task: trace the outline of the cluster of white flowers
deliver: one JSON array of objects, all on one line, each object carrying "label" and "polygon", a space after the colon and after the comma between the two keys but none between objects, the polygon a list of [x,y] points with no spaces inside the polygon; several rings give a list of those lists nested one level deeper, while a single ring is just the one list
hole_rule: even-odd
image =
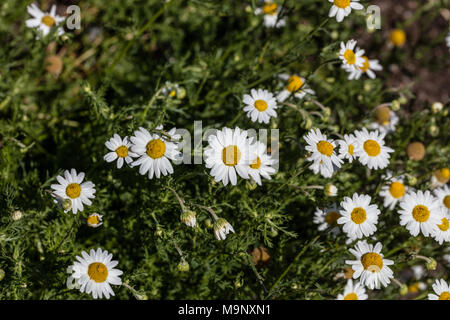
[{"label": "cluster of white flowers", "polygon": [[368,77],[372,79],[376,78],[374,71],[381,71],[383,68],[376,59],[370,59],[364,55],[365,50],[356,47],[357,41],[352,39],[345,43],[341,42],[340,46],[339,57],[342,61],[342,68],[349,73],[348,79],[350,80],[359,79],[364,72]]}]

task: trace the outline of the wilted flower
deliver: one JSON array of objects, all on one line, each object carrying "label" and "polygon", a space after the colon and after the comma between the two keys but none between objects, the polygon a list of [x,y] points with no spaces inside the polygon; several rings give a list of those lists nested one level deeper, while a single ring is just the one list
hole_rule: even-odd
[{"label": "wilted flower", "polygon": [[214,223],[214,233],[217,240],[224,240],[226,239],[226,235],[230,233],[230,232],[234,233],[235,232],[232,226],[223,218],[218,218]]}]

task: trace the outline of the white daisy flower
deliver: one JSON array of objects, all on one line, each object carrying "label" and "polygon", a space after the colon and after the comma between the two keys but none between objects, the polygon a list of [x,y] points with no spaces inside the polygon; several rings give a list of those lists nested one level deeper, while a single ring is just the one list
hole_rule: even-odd
[{"label": "white daisy flower", "polygon": [[97,213],[92,213],[94,214],[90,214],[87,220],[87,223],[89,227],[97,228],[103,224],[102,219],[103,215],[101,215]]},{"label": "white daisy flower", "polygon": [[441,280],[436,280],[435,284],[432,285],[433,291],[434,289],[435,294],[428,294],[428,299],[431,300],[450,300],[450,285],[443,279],[439,279]]},{"label": "white daisy flower", "polygon": [[52,184],[51,187],[54,191],[52,194],[55,198],[69,199],[72,204],[71,209],[74,215],[79,211],[83,211],[83,204],[90,206],[92,203],[90,199],[94,199],[95,197],[94,193],[96,192],[94,185],[91,181],[82,182],[85,176],[85,172],[81,172],[77,175],[76,169],[71,169],[71,171],[65,169],[64,177],[58,175],[56,178],[59,184]]},{"label": "white daisy flower", "polygon": [[67,284],[71,284],[76,283],[75,287],[79,287],[79,290],[88,294],[92,294],[93,299],[102,298],[104,294],[106,298],[109,299],[111,294],[113,297],[115,294],[110,285],[121,285],[122,283],[120,276],[124,273],[120,270],[115,268],[119,261],[111,260],[113,255],[107,252],[98,247],[97,251],[91,249],[89,254],[83,250],[81,254],[83,257],[77,256],[76,259],[77,259],[69,269],[72,273],[67,280]]},{"label": "white daisy flower", "polygon": [[360,131],[355,131],[355,134],[357,142],[357,147],[355,151],[355,155],[361,163],[371,169],[382,169],[388,166],[389,163],[390,153],[394,152],[394,150],[388,147],[384,146],[384,133],[379,133],[377,130],[369,132],[364,128]]},{"label": "white daisy flower", "polygon": [[333,3],[332,7],[330,9],[329,13],[329,17],[336,17],[336,21],[338,22],[342,22],[344,18],[345,17],[346,17],[350,14],[352,9],[357,10],[362,10],[363,6],[359,3],[359,0],[327,0],[332,3]]},{"label": "white daisy flower", "polygon": [[117,160],[117,168],[119,169],[123,166],[124,160],[128,165],[133,161],[132,157],[137,157],[138,155],[134,153],[129,151],[132,146],[132,144],[126,136],[123,140],[119,135],[115,133],[109,141],[105,142],[105,146],[111,151],[104,156],[104,161],[111,162]]},{"label": "white daisy flower", "polygon": [[375,204],[370,205],[371,197],[368,195],[359,195],[355,192],[351,198],[345,196],[340,205],[343,209],[339,211],[342,217],[337,220],[337,224],[343,224],[343,230],[351,240],[363,238],[363,236],[368,237],[372,235],[377,230],[376,225],[378,222],[378,217],[381,212]]},{"label": "white daisy flower", "polygon": [[391,210],[393,210],[395,206],[403,197],[408,189],[405,185],[403,176],[401,176],[394,178],[391,172],[388,172],[386,177],[387,183],[382,188],[380,192],[380,196],[384,197],[384,204],[383,202],[384,207],[388,208]]},{"label": "white daisy flower", "polygon": [[181,221],[188,226],[194,228],[196,225],[197,224],[195,212],[194,212],[190,210],[187,210],[183,212],[180,217]]},{"label": "white daisy flower", "polygon": [[431,184],[430,188],[433,189],[444,185],[449,181],[450,177],[450,169],[448,168],[440,168],[442,169],[435,170],[431,178]]},{"label": "white daisy flower", "polygon": [[319,225],[318,228],[319,231],[323,231],[327,229],[327,228],[331,228],[329,232],[333,235],[337,235],[340,231],[340,230],[337,224],[337,220],[342,217],[340,213],[340,208],[338,208],[336,204],[333,204],[332,207],[326,208],[322,211],[320,208],[316,208],[314,215],[313,222]]},{"label": "white daisy flower", "polygon": [[216,182],[221,181],[226,186],[230,181],[232,185],[236,185],[237,181],[237,177],[236,173],[241,177],[245,179],[249,179],[249,170],[250,166],[256,158],[256,154],[251,145],[253,138],[247,138],[248,132],[239,128],[232,129],[224,127],[221,131],[217,131],[215,135],[209,136],[208,141],[209,145],[204,152],[206,167],[211,169],[210,173],[214,178]]},{"label": "white daisy flower", "polygon": [[270,28],[274,27],[278,28],[282,27],[286,25],[286,20],[283,18],[280,19],[279,16],[280,9],[278,5],[278,4],[272,2],[272,1],[266,0],[268,1],[264,1],[264,4],[262,8],[257,8],[255,11],[255,15],[264,14],[264,26]]},{"label": "white daisy flower", "polygon": [[[28,12],[33,18],[29,19],[25,21],[27,28],[36,28],[41,31],[44,36],[48,35],[52,27],[56,26],[60,23],[66,19],[63,17],[56,15],[56,7],[54,4],[51,8],[50,12],[45,13],[38,8],[34,3],[26,7]],[[62,35],[64,32],[63,28],[58,27],[57,31],[58,35]]]},{"label": "white daisy flower", "polygon": [[447,214],[450,214],[450,191],[449,187],[446,184],[441,187],[436,189],[433,191],[434,195],[438,198],[439,202],[444,210],[444,212],[447,212]]},{"label": "white daisy flower", "polygon": [[232,226],[225,219],[221,218],[218,218],[214,223],[214,233],[217,240],[224,240],[226,239],[226,235],[230,233],[230,232],[234,233],[235,232]]},{"label": "white daisy flower", "polygon": [[386,259],[383,258],[383,254],[381,253],[382,247],[381,243],[378,242],[375,246],[364,241],[358,241],[354,249],[348,249],[356,258],[356,260],[346,260],[345,263],[350,265],[355,272],[353,274],[353,279],[361,278],[360,280],[362,284],[373,290],[374,288],[379,289],[381,283],[385,288],[390,282],[390,278],[393,278],[393,271],[387,266],[395,264],[392,260]]},{"label": "white daisy flower", "polygon": [[304,148],[311,153],[310,157],[306,160],[314,162],[310,167],[316,174],[319,170],[323,176],[328,177],[334,172],[333,166],[340,167],[343,161],[337,157],[335,151],[336,143],[332,140],[327,140],[327,137],[321,133],[320,129],[311,129],[308,134],[302,137],[309,144]]},{"label": "white daisy flower", "polygon": [[[131,164],[132,167],[139,166],[139,172],[142,176],[148,173],[148,178],[152,179],[154,175],[159,179],[161,175],[165,176],[173,173],[173,168],[169,160],[180,160],[182,155],[178,150],[179,144],[171,141],[165,136],[158,134],[151,134],[145,128],[140,127],[130,139],[133,144],[131,148],[132,152],[136,153],[140,157]],[[175,135],[176,128],[172,128],[167,134],[171,140],[178,140],[180,135]],[[158,126],[155,130],[162,130],[162,126]]]},{"label": "white daisy flower", "polygon": [[161,90],[162,94],[166,96],[175,97],[177,94],[179,90],[179,86],[178,84],[174,84],[168,81],[166,81],[162,89]]},{"label": "white daisy flower", "polygon": [[346,42],[348,43],[341,42],[340,47],[339,58],[342,60],[343,66],[348,72],[349,68],[356,70],[359,68],[363,67],[365,61],[362,57],[365,51],[358,48],[355,49],[357,41],[352,39]]},{"label": "white daisy flower", "polygon": [[364,286],[359,283],[361,282],[356,282],[354,285],[352,279],[349,279],[344,289],[344,293],[337,296],[337,300],[367,300],[368,296],[366,293]]},{"label": "white daisy flower", "polygon": [[378,116],[377,114],[377,120],[369,125],[369,128],[373,130],[378,130],[382,133],[386,134],[395,131],[396,125],[397,125],[399,121],[399,117],[396,115],[394,111],[390,110],[388,114],[387,112],[387,116]]},{"label": "white daisy flower", "polygon": [[443,242],[450,242],[450,225],[449,221],[450,219],[450,215],[445,211],[446,209],[442,207],[439,209],[441,210],[441,214],[440,221],[437,225],[437,226],[438,227],[433,230],[431,235],[441,246]]},{"label": "white daisy flower", "polygon": [[348,159],[349,163],[352,163],[354,159],[356,159],[355,155],[354,154],[356,143],[356,138],[353,134],[349,134],[349,135],[345,134],[343,140],[336,140],[339,145],[339,155],[338,155],[340,159]]},{"label": "white daisy flower", "polygon": [[286,83],[284,89],[277,94],[277,101],[283,102],[292,95],[299,99],[303,99],[307,95],[313,95],[316,93],[311,89],[310,89],[306,83],[306,80],[298,75],[294,74],[293,75],[283,74],[279,74],[278,77]]},{"label": "white daisy flower", "polygon": [[246,106],[244,107],[244,111],[247,112],[247,116],[254,122],[258,121],[260,123],[264,122],[268,124],[271,117],[277,117],[276,109],[278,108],[276,100],[272,93],[266,90],[258,89],[259,90],[252,89],[250,95],[244,94],[243,101]]},{"label": "white daisy flower", "polygon": [[421,231],[424,236],[428,236],[434,232],[434,231],[441,222],[441,214],[440,205],[438,201],[428,190],[424,192],[420,191],[416,192],[412,191],[406,194],[400,202],[401,209],[399,210],[400,218],[400,224],[408,229],[413,236],[417,236]]},{"label": "white daisy flower", "polygon": [[[375,80],[376,76],[376,75],[374,71],[379,71],[383,70],[383,68],[379,63],[377,59],[370,59],[366,56],[361,56],[364,60],[363,66],[358,68],[353,68],[348,66],[344,67],[346,71],[350,72],[349,73],[348,80],[358,80],[364,72],[370,78]],[[361,49],[357,48],[356,50],[357,52]]]},{"label": "white daisy flower", "polygon": [[271,179],[270,175],[273,175],[276,171],[272,166],[277,162],[273,158],[267,154],[267,147],[264,143],[257,141],[252,148],[256,154],[256,158],[249,166],[248,173],[252,180],[253,180],[259,185],[261,185],[261,176],[266,179],[270,180]]}]

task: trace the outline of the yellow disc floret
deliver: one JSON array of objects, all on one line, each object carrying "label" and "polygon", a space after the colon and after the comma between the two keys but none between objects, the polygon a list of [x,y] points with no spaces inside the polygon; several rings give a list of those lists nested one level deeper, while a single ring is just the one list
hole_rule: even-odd
[{"label": "yellow disc floret", "polygon": [[297,91],[303,86],[303,82],[301,78],[300,77],[296,75],[291,75],[288,80],[288,84],[286,88],[289,92],[293,92]]},{"label": "yellow disc floret", "polygon": [[238,147],[234,145],[230,145],[222,149],[222,159],[224,164],[228,166],[234,166],[238,164],[241,158],[241,153]]},{"label": "yellow disc floret", "polygon": [[413,208],[412,213],[412,215],[415,220],[419,222],[425,222],[429,219],[430,213],[429,209],[426,206],[422,205],[417,205]]},{"label": "yellow disc floret", "polygon": [[450,225],[449,222],[450,221],[446,218],[442,218],[441,220],[442,224],[438,225],[438,228],[442,231],[444,232],[448,230]]},{"label": "yellow disc floret", "polygon": [[445,197],[443,201],[444,205],[449,209],[450,209],[450,195],[449,195],[445,196]]},{"label": "yellow disc floret", "polygon": [[374,157],[380,154],[381,148],[378,142],[370,139],[365,141],[363,147],[366,152],[369,156]]},{"label": "yellow disc floret", "polygon": [[96,225],[100,222],[98,216],[94,215],[90,215],[87,220],[88,224],[92,225]]},{"label": "yellow disc floret", "polygon": [[347,49],[344,54],[344,57],[348,64],[351,65],[355,64],[356,60],[356,56],[354,52],[352,50],[348,49]]},{"label": "yellow disc floret", "polygon": [[406,40],[406,35],[404,31],[400,29],[396,29],[392,31],[390,35],[390,40],[394,45],[398,47],[402,47],[404,44]]},{"label": "yellow disc floret", "polygon": [[259,169],[261,165],[261,160],[259,156],[252,162],[253,163],[249,166],[253,169]]},{"label": "yellow disc floret", "polygon": [[344,300],[358,300],[358,295],[357,297],[356,293],[352,293],[354,292],[347,294],[344,298]]},{"label": "yellow disc floret", "polygon": [[439,300],[450,300],[450,292],[445,291],[441,293],[439,297]]},{"label": "yellow disc floret", "polygon": [[348,153],[353,156],[354,150],[354,146],[350,144],[349,146],[348,144]]},{"label": "yellow disc floret", "polygon": [[46,15],[42,17],[41,22],[47,26],[50,27],[54,26],[56,23],[55,19],[52,17],[48,15]]},{"label": "yellow disc floret", "polygon": [[264,14],[274,15],[276,13],[278,5],[274,3],[267,3],[263,6],[263,10]]},{"label": "yellow disc floret", "polygon": [[327,141],[323,140],[322,140],[317,143],[317,148],[320,153],[329,157],[331,157],[332,154],[334,149],[333,145]]},{"label": "yellow disc floret", "polygon": [[393,197],[397,199],[402,198],[405,193],[405,187],[403,183],[399,182],[395,181],[397,182],[393,182],[390,186],[389,191],[392,196]]},{"label": "yellow disc floret", "polygon": [[368,57],[364,56],[361,57],[365,60],[364,61],[363,66],[359,69],[363,72],[367,72],[368,69],[369,71],[370,65]]},{"label": "yellow disc floret", "polygon": [[372,272],[376,272],[381,270],[383,266],[383,260],[381,256],[377,253],[373,252],[371,252],[364,254],[361,258],[361,262],[365,270],[371,271]]},{"label": "yellow disc floret", "polygon": [[254,106],[258,111],[262,112],[265,111],[268,107],[268,105],[266,101],[262,100],[257,100],[254,102]]},{"label": "yellow disc floret", "polygon": [[81,186],[77,183],[70,183],[66,188],[66,193],[70,198],[74,199],[79,197],[81,193]]},{"label": "yellow disc floret", "polygon": [[126,146],[122,145],[123,146],[118,147],[115,151],[118,157],[120,157],[124,158],[128,156],[128,148]]},{"label": "yellow disc floret", "polygon": [[101,283],[106,281],[108,275],[108,271],[106,266],[103,263],[97,262],[93,263],[91,263],[88,268],[88,274],[91,280],[92,280],[98,283]]},{"label": "yellow disc floret", "polygon": [[166,150],[166,146],[164,142],[162,140],[158,139],[154,139],[147,143],[146,148],[146,152],[148,156],[154,159],[156,159],[160,158],[164,155]]},{"label": "yellow disc floret", "polygon": [[327,214],[325,217],[325,221],[326,221],[328,225],[336,225],[337,223],[337,221],[341,216],[338,212],[334,211],[332,211],[328,213]]},{"label": "yellow disc floret", "polygon": [[359,224],[363,223],[366,220],[367,216],[366,212],[363,208],[359,207],[357,207],[353,209],[351,213],[351,219],[354,223]]},{"label": "yellow disc floret", "polygon": [[339,8],[344,9],[350,6],[350,0],[334,0],[334,5]]}]

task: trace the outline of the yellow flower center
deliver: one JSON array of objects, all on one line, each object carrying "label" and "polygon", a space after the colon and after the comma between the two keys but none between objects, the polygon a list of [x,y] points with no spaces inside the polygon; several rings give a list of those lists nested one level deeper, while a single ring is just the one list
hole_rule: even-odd
[{"label": "yellow flower center", "polygon": [[90,215],[92,216],[89,216],[87,220],[88,224],[95,225],[99,223],[99,219],[98,216],[94,215]]},{"label": "yellow flower center", "polygon": [[348,64],[351,65],[355,64],[356,60],[356,57],[353,51],[349,49],[347,49],[344,54],[344,57]]},{"label": "yellow flower center", "polygon": [[445,291],[441,293],[439,297],[439,300],[450,300],[450,292],[445,292]]},{"label": "yellow flower center", "polygon": [[299,76],[293,75],[291,76],[290,76],[288,80],[288,84],[286,88],[289,92],[293,92],[297,91],[303,86],[303,82],[301,78]]},{"label": "yellow flower center", "polygon": [[263,10],[264,14],[274,15],[276,13],[277,9],[277,4],[273,3],[268,3],[263,6]]},{"label": "yellow flower center", "polygon": [[412,293],[415,293],[419,291],[419,283],[415,283],[408,286],[408,291]]},{"label": "yellow flower center", "polygon": [[222,159],[224,164],[228,166],[234,166],[238,164],[241,158],[241,153],[238,147],[234,145],[230,145],[222,149]]},{"label": "yellow flower center", "polygon": [[164,142],[162,140],[158,139],[154,139],[147,143],[146,148],[146,152],[148,156],[154,159],[156,159],[160,158],[165,154],[166,146]]},{"label": "yellow flower center", "polygon": [[170,91],[169,95],[172,97],[174,97],[176,95],[176,91],[175,90],[171,90],[173,91]]},{"label": "yellow flower center", "polygon": [[108,272],[107,268],[103,263],[97,262],[93,263],[91,263],[88,268],[88,274],[91,280],[93,280],[98,283],[105,282],[106,278],[107,280]]},{"label": "yellow flower center", "polygon": [[332,154],[334,149],[332,144],[324,140],[317,142],[317,148],[320,153],[329,157],[331,157]]},{"label": "yellow flower center", "polygon": [[376,118],[378,123],[384,125],[389,124],[390,120],[390,111],[389,107],[384,106],[376,109]]},{"label": "yellow flower center", "polygon": [[354,150],[354,146],[352,145],[348,145],[348,153],[353,156]]},{"label": "yellow flower center", "polygon": [[383,261],[382,257],[378,254],[374,252],[370,252],[365,254],[361,257],[361,262],[365,270],[367,270],[374,273],[374,272],[378,272],[382,269],[383,265]]},{"label": "yellow flower center", "polygon": [[124,158],[128,156],[128,148],[125,146],[122,146],[118,147],[115,151],[118,156],[119,157],[120,157]]},{"label": "yellow flower center", "polygon": [[400,29],[396,29],[392,31],[390,35],[390,40],[395,46],[400,47],[404,44],[406,39],[406,35],[404,31]]},{"label": "yellow flower center", "polygon": [[361,57],[365,60],[364,61],[363,65],[360,69],[362,70],[360,71],[366,72],[368,69],[369,71],[370,65],[368,57],[364,56]]},{"label": "yellow flower center", "polygon": [[79,197],[81,192],[81,186],[77,183],[70,183],[66,188],[66,193],[70,198],[74,199]]},{"label": "yellow flower center", "polygon": [[442,218],[442,224],[438,225],[439,229],[444,232],[448,230],[450,225],[449,224],[449,220],[446,218]]},{"label": "yellow flower center", "polygon": [[426,222],[428,219],[430,215],[430,211],[429,210],[426,206],[422,205],[417,205],[413,208],[412,213],[413,217],[416,221],[421,222]]},{"label": "yellow flower center", "polygon": [[351,213],[351,218],[354,223],[358,224],[362,224],[366,219],[367,215],[366,216],[366,212],[363,208],[359,207],[357,207],[353,209]]},{"label": "yellow flower center", "polygon": [[43,17],[42,16],[41,22],[47,26],[50,27],[54,26],[56,22],[54,18],[48,15],[47,15]]},{"label": "yellow flower center", "polygon": [[334,5],[338,7],[339,8],[343,9],[347,8],[350,4],[350,0],[334,0]]},{"label": "yellow flower center", "polygon": [[352,293],[354,292],[347,294],[344,298],[344,300],[358,300],[358,295],[357,297],[356,293]]},{"label": "yellow flower center", "polygon": [[399,182],[393,182],[390,186],[389,191],[392,196],[393,197],[397,199],[402,197],[405,193],[405,188],[403,183]]},{"label": "yellow flower center", "polygon": [[381,148],[377,141],[368,139],[370,140],[368,140],[365,141],[363,147],[366,152],[369,156],[373,157],[377,156],[380,152]]},{"label": "yellow flower center", "polygon": [[450,177],[450,170],[447,168],[442,168],[442,169],[435,171],[435,176],[438,181],[442,183],[446,183]]},{"label": "yellow flower center", "polygon": [[332,211],[326,214],[328,215],[325,216],[325,220],[328,224],[329,225],[336,225],[337,221],[341,216],[338,212],[334,211]]},{"label": "yellow flower center", "polygon": [[450,195],[449,195],[445,196],[445,197],[443,201],[444,205],[449,209],[450,209]]},{"label": "yellow flower center", "polygon": [[259,156],[252,162],[253,163],[249,166],[253,169],[259,169],[259,168],[261,165],[261,160]]},{"label": "yellow flower center", "polygon": [[258,111],[262,112],[266,110],[268,106],[267,102],[263,100],[257,100],[254,102],[254,106]]}]

